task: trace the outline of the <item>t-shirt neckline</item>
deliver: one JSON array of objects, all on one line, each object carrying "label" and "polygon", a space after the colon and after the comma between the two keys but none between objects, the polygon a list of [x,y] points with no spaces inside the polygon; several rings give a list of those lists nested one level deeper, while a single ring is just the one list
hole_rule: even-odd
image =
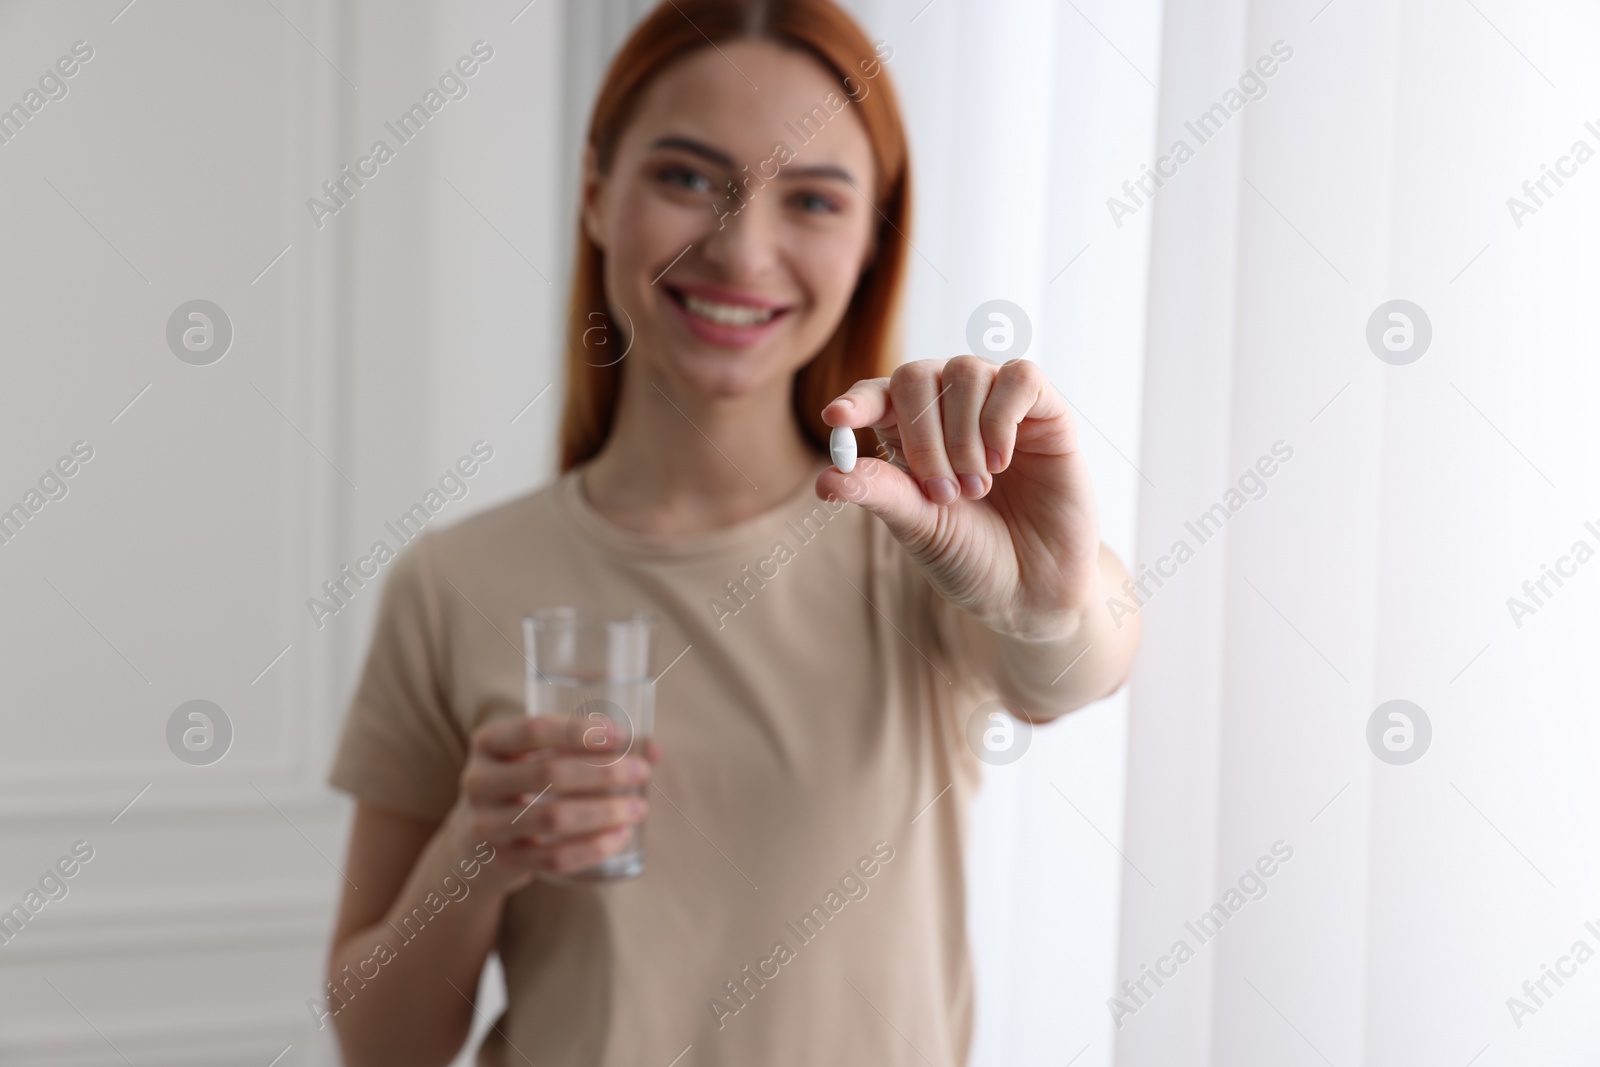
[{"label": "t-shirt neckline", "polygon": [[597,511],[588,501],[582,487],[582,466],[562,474],[558,488],[558,500],[567,519],[582,533],[613,550],[633,555],[661,558],[685,558],[728,552],[748,543],[762,542],[770,527],[786,517],[791,517],[808,498],[820,506],[823,502],[815,496],[815,479],[827,465],[827,460],[819,460],[795,491],[767,510],[728,526],[690,537],[663,537],[645,534],[620,526]]}]

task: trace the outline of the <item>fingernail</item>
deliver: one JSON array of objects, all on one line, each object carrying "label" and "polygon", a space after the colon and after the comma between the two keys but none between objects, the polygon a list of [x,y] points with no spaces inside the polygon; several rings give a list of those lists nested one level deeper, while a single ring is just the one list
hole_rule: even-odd
[{"label": "fingernail", "polygon": [[926,480],[923,484],[924,490],[929,499],[938,504],[945,504],[951,502],[959,495],[956,485],[950,479],[942,477],[934,477]]},{"label": "fingernail", "polygon": [[989,447],[986,451],[987,466],[990,473],[996,473],[1001,470],[1002,464],[1000,453],[996,450]]},{"label": "fingernail", "polygon": [[957,476],[964,494],[969,497],[976,498],[982,496],[984,487],[982,479],[978,475],[962,473]]},{"label": "fingernail", "polygon": [[831,404],[852,408],[855,406],[853,400],[847,397],[838,397]]}]

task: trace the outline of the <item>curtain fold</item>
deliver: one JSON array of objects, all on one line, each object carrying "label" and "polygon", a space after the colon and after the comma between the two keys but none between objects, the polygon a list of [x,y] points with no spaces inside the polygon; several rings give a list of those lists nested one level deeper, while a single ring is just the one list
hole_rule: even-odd
[{"label": "curtain fold", "polygon": [[[1153,222],[1142,453],[1151,480],[1140,499],[1139,563],[1168,572],[1143,600],[1146,641],[1132,685],[1124,851],[1151,879],[1123,878],[1119,959],[1108,1011],[1118,1015],[1117,1064],[1364,1064],[1566,1062],[1600,1046],[1589,992],[1540,980],[1544,966],[1600,946],[1593,929],[1597,817],[1593,590],[1577,560],[1600,543],[1584,523],[1600,512],[1595,466],[1593,319],[1595,201],[1583,163],[1600,144],[1581,99],[1599,19],[1584,5],[1289,3],[1206,0],[1166,8],[1157,150],[1193,149],[1148,201]],[[1517,612],[1527,582],[1538,613]],[[1561,562],[1563,584],[1538,579]]]}]

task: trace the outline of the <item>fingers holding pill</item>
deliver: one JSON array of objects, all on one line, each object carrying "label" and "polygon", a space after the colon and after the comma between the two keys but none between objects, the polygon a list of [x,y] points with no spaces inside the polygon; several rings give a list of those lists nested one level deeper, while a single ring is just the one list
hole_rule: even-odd
[{"label": "fingers holding pill", "polygon": [[[858,381],[822,410],[822,422],[834,430],[835,466],[819,473],[815,487],[819,499],[844,499],[875,515],[922,569],[936,591],[994,630],[1031,635],[1061,632],[1094,599],[1101,552],[1092,488],[1070,404],[1036,364],[1018,358],[1001,365],[972,356],[905,363],[888,378]],[[878,443],[869,454],[857,455],[837,429],[874,431]]]},{"label": "fingers holding pill", "polygon": [[[980,499],[992,489],[992,475],[1004,469],[1014,443],[1015,424],[996,426],[991,440],[990,395],[1002,369],[978,357],[964,356],[949,360],[924,360],[901,365],[890,377],[859,381],[822,411],[824,421],[836,428],[831,440],[836,468],[848,473],[857,462],[838,429],[871,427],[885,446],[880,455],[912,476],[928,501],[947,505],[962,497]],[[1007,415],[1010,409],[995,408],[995,415]]]},{"label": "fingers holding pill", "polygon": [[889,443],[891,447],[878,449],[875,454],[905,469],[904,459],[896,459],[899,443],[896,433],[896,420],[889,396],[890,378],[860,380],[824,408],[821,414],[825,423],[833,428],[830,437],[830,457],[834,467],[843,473],[852,473],[862,455],[853,430],[872,428],[880,443]]}]

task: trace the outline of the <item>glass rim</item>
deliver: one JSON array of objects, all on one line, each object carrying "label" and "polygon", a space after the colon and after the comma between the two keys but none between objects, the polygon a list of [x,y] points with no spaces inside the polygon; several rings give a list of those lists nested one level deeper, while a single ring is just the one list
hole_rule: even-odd
[{"label": "glass rim", "polygon": [[636,610],[624,615],[602,613],[586,614],[583,608],[564,606],[523,613],[523,620],[538,629],[562,628],[636,628],[642,625],[653,625],[659,620],[656,612],[643,609]]}]

